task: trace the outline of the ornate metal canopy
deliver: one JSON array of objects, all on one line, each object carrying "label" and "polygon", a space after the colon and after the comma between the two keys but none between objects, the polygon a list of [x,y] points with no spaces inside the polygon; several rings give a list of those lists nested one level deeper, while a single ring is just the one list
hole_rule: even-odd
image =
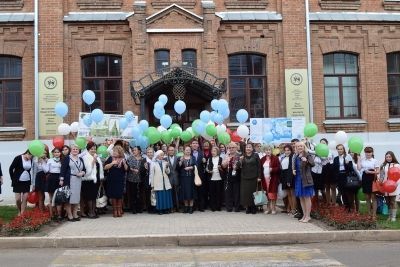
[{"label": "ornate metal canopy", "polygon": [[135,104],[140,104],[140,99],[143,98],[157,90],[164,84],[172,85],[172,90],[176,99],[183,99],[188,88],[191,87],[191,90],[198,90],[201,95],[208,99],[219,98],[226,90],[226,78],[219,78],[214,75],[200,69],[189,67],[168,67],[152,73],[148,74],[139,80],[135,81],[131,81],[131,95],[135,102]]}]

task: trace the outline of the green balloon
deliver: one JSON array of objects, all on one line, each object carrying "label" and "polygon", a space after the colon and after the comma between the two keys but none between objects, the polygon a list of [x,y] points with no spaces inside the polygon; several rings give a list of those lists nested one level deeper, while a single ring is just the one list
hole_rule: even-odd
[{"label": "green balloon", "polygon": [[166,144],[170,144],[172,142],[173,138],[172,139],[171,135],[169,131],[163,131],[161,134],[161,140]]},{"label": "green balloon", "polygon": [[209,124],[211,125],[207,125],[206,130],[207,135],[208,135],[212,137],[216,135],[217,134],[217,130],[214,124]]},{"label": "green balloon", "polygon": [[365,195],[362,190],[362,188],[360,188],[357,193],[357,196],[358,200],[363,201],[365,201]]},{"label": "green balloon", "polygon": [[353,137],[348,141],[349,148],[351,151],[352,152],[359,154],[362,152],[364,145],[363,140],[359,137]]},{"label": "green balloon", "polygon": [[175,123],[173,123],[170,127],[170,129],[175,129],[173,128],[179,127],[180,128],[179,124]]},{"label": "green balloon", "polygon": [[44,154],[45,150],[45,146],[41,141],[37,140],[34,140],[29,143],[28,148],[29,151],[33,156],[40,157]]},{"label": "green balloon", "polygon": [[97,150],[97,154],[102,158],[106,158],[108,156],[107,147],[103,145],[102,145],[98,147]]},{"label": "green balloon", "polygon": [[218,136],[218,142],[223,144],[226,145],[230,143],[231,142],[231,138],[229,134],[225,132],[221,133]]},{"label": "green balloon", "polygon": [[83,137],[78,137],[75,139],[75,143],[80,149],[84,149],[85,148],[87,143],[85,138]]},{"label": "green balloon", "polygon": [[310,137],[310,138],[315,136],[318,132],[318,128],[316,124],[312,123],[308,123],[304,128],[304,136],[306,137]]},{"label": "green balloon", "polygon": [[328,157],[329,153],[329,147],[325,144],[320,143],[320,144],[317,145],[315,149],[316,155],[323,158]]},{"label": "green balloon", "polygon": [[179,128],[177,127],[176,127],[171,129],[171,133],[170,134],[172,138],[176,138],[180,136],[181,132],[180,126]]},{"label": "green balloon", "polygon": [[150,144],[154,144],[160,141],[161,137],[161,133],[154,127],[149,127],[148,137],[149,141]]},{"label": "green balloon", "polygon": [[180,136],[182,140],[182,141],[187,142],[191,140],[192,138],[192,134],[188,131],[186,130],[182,132]]}]

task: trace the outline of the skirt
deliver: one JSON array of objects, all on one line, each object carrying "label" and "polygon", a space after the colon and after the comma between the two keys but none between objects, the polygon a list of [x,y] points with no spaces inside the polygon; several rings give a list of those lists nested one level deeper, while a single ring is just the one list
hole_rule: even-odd
[{"label": "skirt", "polygon": [[16,193],[29,193],[30,191],[31,181],[16,181],[13,186],[13,192]]},{"label": "skirt", "polygon": [[362,178],[362,190],[364,194],[371,194],[372,192],[372,185],[375,178],[375,175],[373,174],[369,174],[363,173]]},{"label": "skirt", "polygon": [[61,186],[59,185],[60,179],[60,174],[56,173],[50,173],[47,178],[46,187],[46,192],[54,194],[53,193]]},{"label": "skirt", "polygon": [[327,185],[336,184],[337,182],[334,175],[332,175],[332,168],[330,163],[328,163],[322,167],[322,173],[321,173],[323,181],[324,181],[325,185]]},{"label": "skirt", "polygon": [[320,190],[324,190],[324,186],[325,184],[323,178],[322,173],[320,174],[312,172],[311,172],[313,180],[314,186],[314,190],[316,191]]},{"label": "skirt", "polygon": [[313,185],[309,186],[304,186],[303,188],[302,179],[301,177],[298,173],[295,177],[295,193],[296,197],[313,197],[315,193],[314,191],[314,187]]},{"label": "skirt", "polygon": [[35,179],[35,191],[40,192],[46,192],[47,184],[46,178],[46,174],[42,171],[41,171],[37,173]]},{"label": "skirt", "polygon": [[194,177],[192,176],[180,176],[179,178],[181,189],[180,187],[181,195],[181,199],[184,200],[193,200],[195,197],[195,190]]},{"label": "skirt", "polygon": [[253,178],[255,179],[243,179],[241,180],[240,191],[240,202],[243,207],[250,207],[254,206],[254,201],[253,194],[257,189],[257,177]]},{"label": "skirt", "polygon": [[87,201],[91,201],[96,200],[98,192],[98,184],[97,184],[92,181],[82,181],[81,195],[83,199]]},{"label": "skirt", "polygon": [[70,187],[71,193],[70,200],[70,204],[79,204],[80,202],[81,189],[82,181],[80,177],[72,176],[71,174],[70,179]]},{"label": "skirt", "polygon": [[172,196],[171,190],[162,190],[158,191],[155,191],[156,197],[156,209],[159,210],[167,210],[172,208],[173,207]]}]

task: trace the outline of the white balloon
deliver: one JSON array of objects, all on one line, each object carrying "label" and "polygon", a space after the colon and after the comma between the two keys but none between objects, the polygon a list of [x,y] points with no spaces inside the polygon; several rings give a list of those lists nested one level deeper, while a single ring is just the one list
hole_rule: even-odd
[{"label": "white balloon", "polygon": [[342,131],[339,131],[335,134],[335,138],[334,138],[336,142],[336,144],[345,144],[347,141],[347,137],[348,139],[346,132]]},{"label": "white balloon", "polygon": [[206,134],[208,133],[204,132],[201,136],[205,139],[209,141],[212,139],[213,139],[213,137]]},{"label": "white balloon", "polygon": [[78,132],[79,128],[79,124],[78,122],[75,122],[71,123],[70,127],[70,131],[73,133],[74,133]]},{"label": "white balloon", "polygon": [[61,123],[58,127],[58,133],[61,135],[68,135],[71,131],[71,127],[66,123]]},{"label": "white balloon", "polygon": [[216,126],[217,130],[217,134],[219,134],[227,131],[225,130],[227,129],[225,124],[221,124],[223,125],[218,125]]},{"label": "white balloon", "polygon": [[195,135],[193,131],[192,127],[189,127],[185,130],[191,133],[192,137],[192,139]]},{"label": "white balloon", "polygon": [[160,126],[157,127],[157,129],[160,133],[167,130],[167,129],[160,125]]},{"label": "white balloon", "polygon": [[249,128],[245,125],[240,125],[237,129],[237,134],[242,138],[247,138],[249,134]]},{"label": "white balloon", "polygon": [[331,141],[330,140],[328,146],[330,150],[335,151],[336,150],[337,142],[334,140]]}]

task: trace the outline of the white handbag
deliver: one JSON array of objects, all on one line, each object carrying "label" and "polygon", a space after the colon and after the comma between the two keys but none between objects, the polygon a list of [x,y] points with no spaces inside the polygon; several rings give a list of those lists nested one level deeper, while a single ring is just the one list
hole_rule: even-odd
[{"label": "white handbag", "polygon": [[106,195],[105,194],[104,186],[102,185],[100,185],[98,192],[98,194],[96,200],[96,208],[103,208],[107,206],[107,201],[108,199]]},{"label": "white handbag", "polygon": [[200,186],[202,185],[202,181],[199,175],[198,171],[197,166],[194,166],[194,182],[196,186]]}]

